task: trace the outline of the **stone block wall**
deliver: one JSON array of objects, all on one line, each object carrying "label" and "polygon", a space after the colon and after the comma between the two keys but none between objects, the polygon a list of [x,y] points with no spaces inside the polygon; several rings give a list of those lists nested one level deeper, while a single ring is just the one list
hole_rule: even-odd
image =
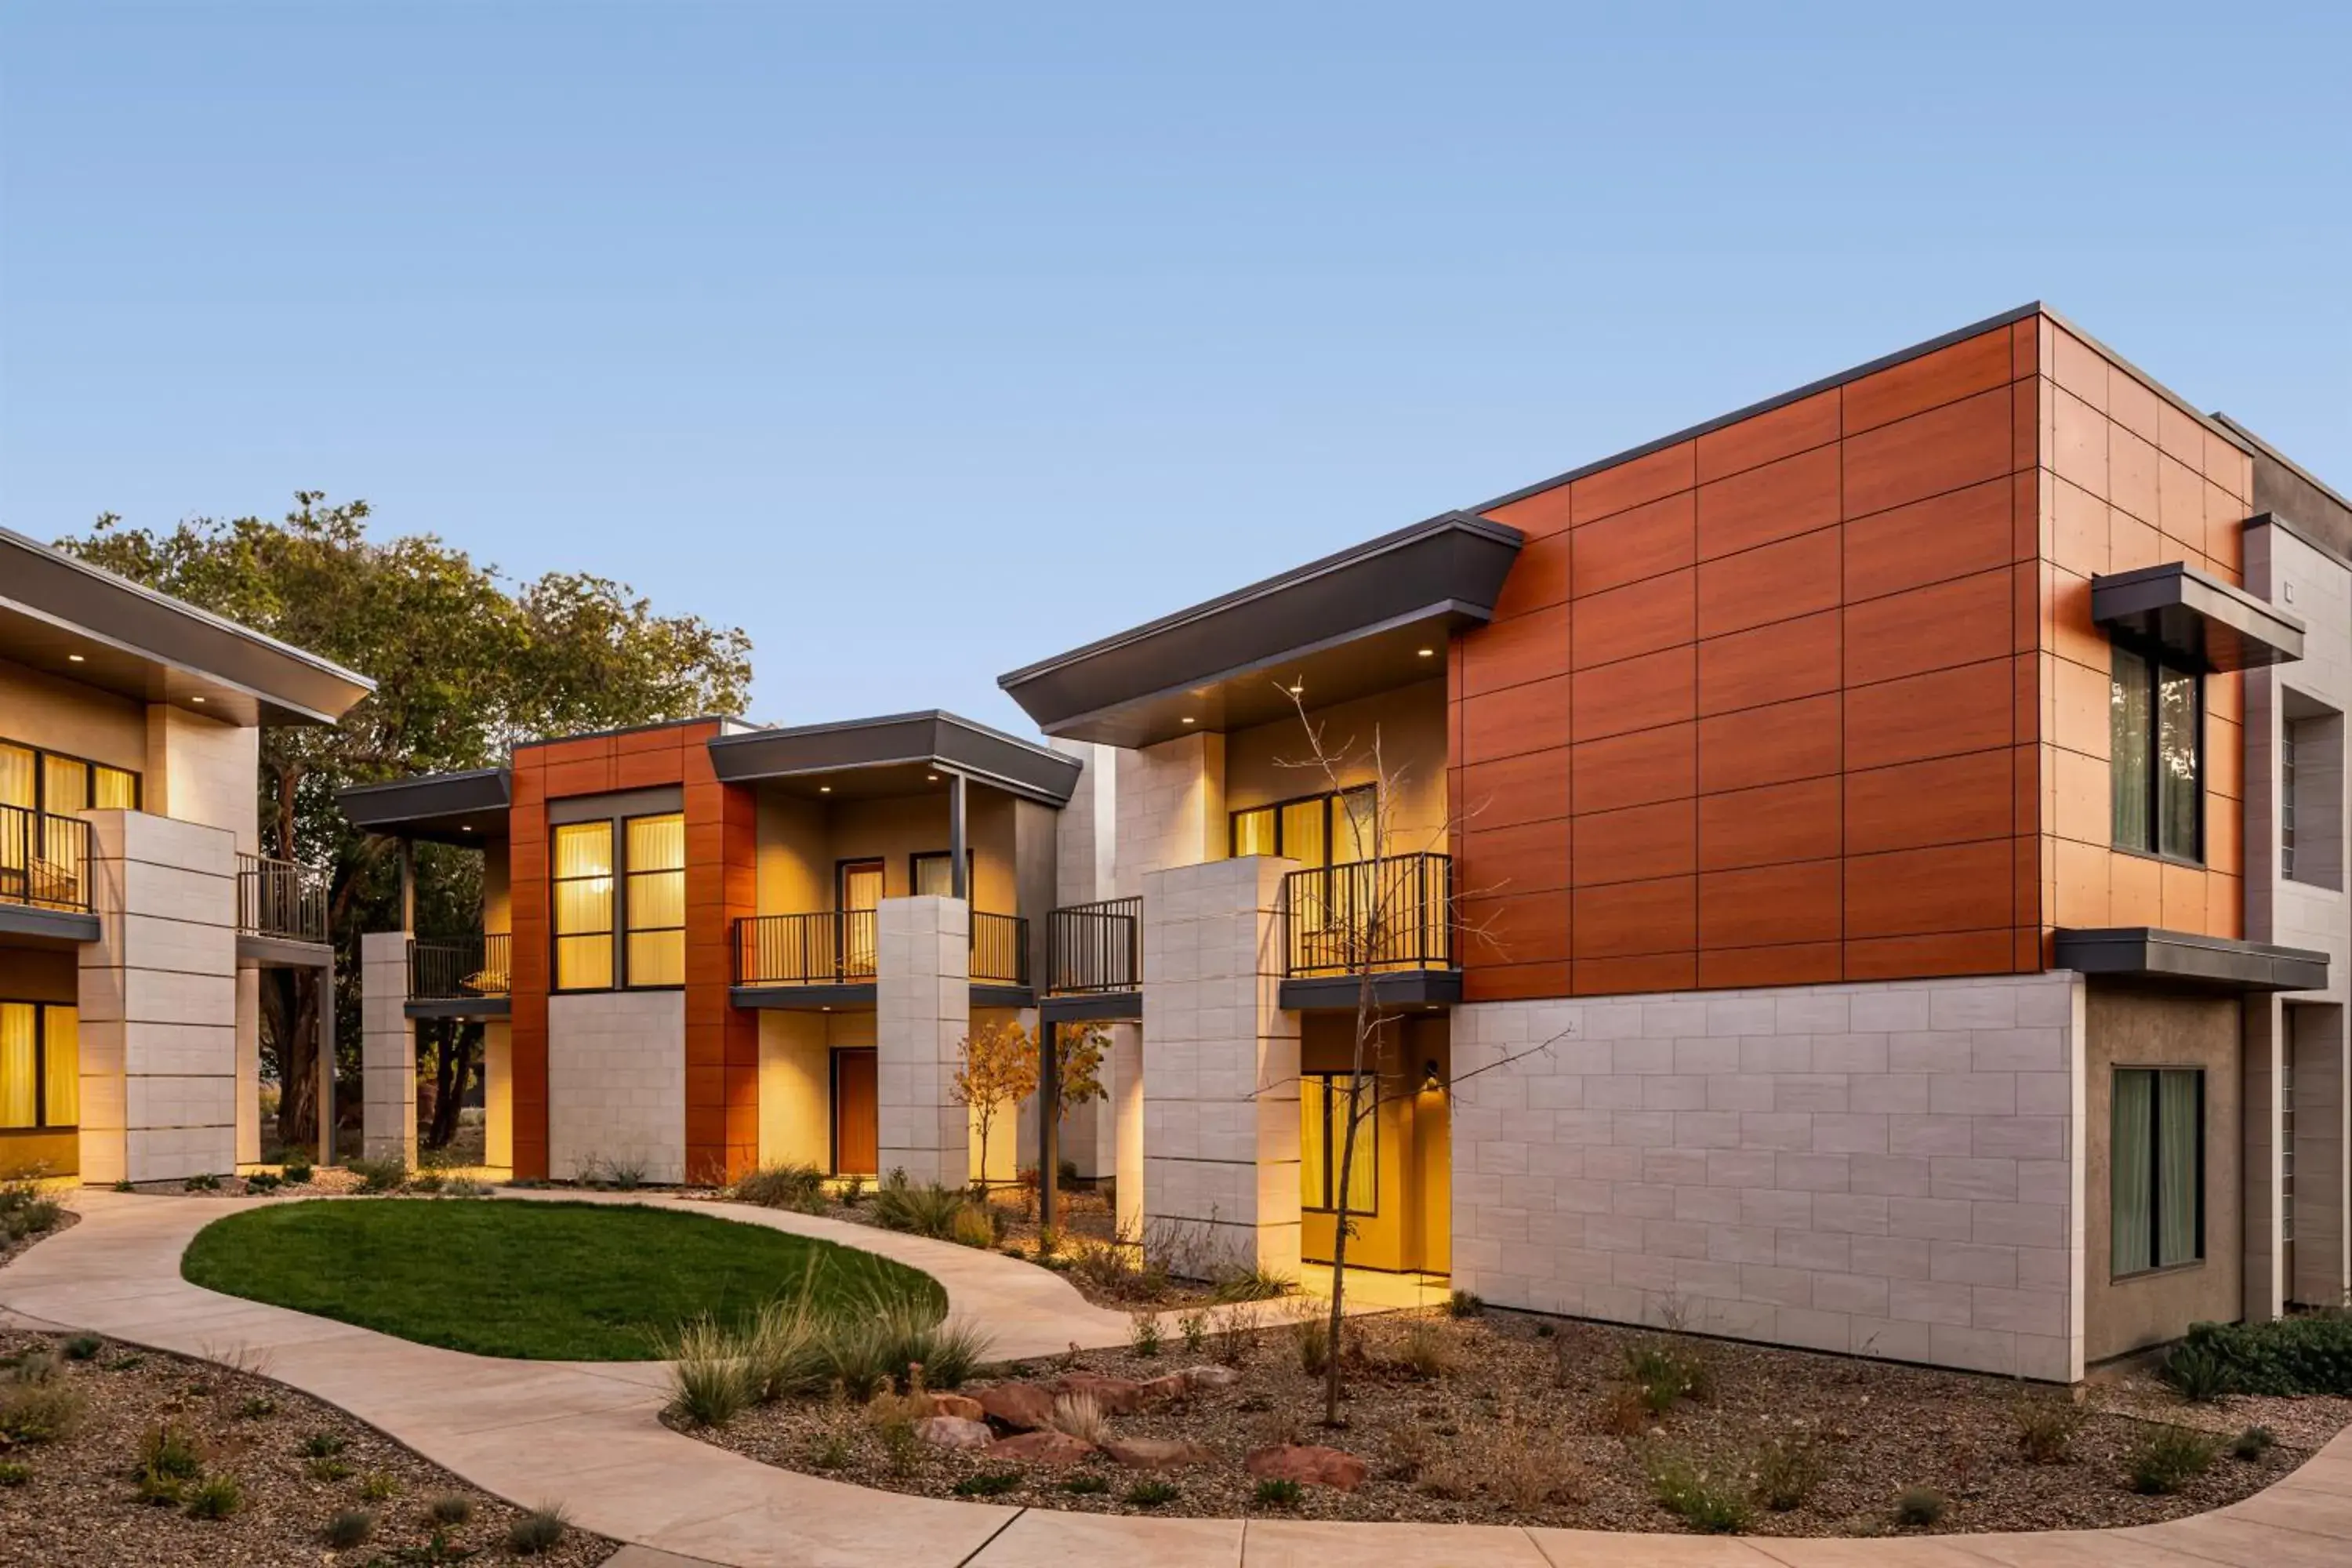
[{"label": "stone block wall", "polygon": [[677,1184],[686,1180],[686,992],[668,990],[553,995],[548,1000],[548,1062],[550,1172],[556,1178],[576,1178],[598,1163],[636,1165],[650,1183]]},{"label": "stone block wall", "polygon": [[913,1182],[961,1185],[972,1177],[972,1136],[969,1113],[952,1096],[960,1043],[970,1028],[970,910],[966,901],[941,896],[881,900],[877,917],[877,1162],[883,1173],[902,1168]]},{"label": "stone block wall", "polygon": [[2083,991],[2078,976],[2054,974],[1679,994],[1591,1002],[1488,1003],[1461,1006],[1453,1019],[1453,1283],[1498,1304],[1627,1322],[1666,1322],[1738,1338],[2064,1382],[2083,1373]]},{"label": "stone block wall", "polygon": [[1132,896],[1144,890],[1144,879],[1150,871],[1224,858],[1229,832],[1224,805],[1224,735],[1203,732],[1138,750],[1118,749],[1114,792],[1117,826],[1114,886],[1100,896]]},{"label": "stone block wall", "polygon": [[407,932],[392,931],[362,934],[362,1154],[371,1160],[398,1159],[414,1167],[418,1155],[415,1025],[404,1013],[407,996]]}]

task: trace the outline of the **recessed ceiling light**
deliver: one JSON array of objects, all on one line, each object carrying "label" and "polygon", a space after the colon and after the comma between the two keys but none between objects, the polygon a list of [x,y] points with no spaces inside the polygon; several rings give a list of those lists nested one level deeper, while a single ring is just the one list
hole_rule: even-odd
[{"label": "recessed ceiling light", "polygon": [[79,663],[86,662],[86,656],[77,653],[72,653],[68,656],[70,662]]},{"label": "recessed ceiling light", "polygon": [[1430,658],[1434,656],[1434,648],[1423,647],[1417,650],[1418,657],[1424,658]]},{"label": "recessed ceiling light", "polygon": [[461,825],[461,831],[468,833],[475,831],[474,827],[470,825]]},{"label": "recessed ceiling light", "polygon": [[832,786],[828,785],[820,785],[820,794],[828,794],[832,793]]},{"label": "recessed ceiling light", "polygon": [[1195,724],[1197,721],[1195,718],[1189,716],[1181,718],[1181,723],[1188,725]]},{"label": "recessed ceiling light", "polygon": [[935,773],[927,773],[927,782],[939,782],[939,775]]},{"label": "recessed ceiling light", "polygon": [[1293,685],[1287,689],[1290,694],[1294,696],[1301,695],[1304,689],[1303,681]]},{"label": "recessed ceiling light", "polygon": [[191,698],[191,703],[197,705],[203,705],[207,700],[202,696],[195,696]]}]

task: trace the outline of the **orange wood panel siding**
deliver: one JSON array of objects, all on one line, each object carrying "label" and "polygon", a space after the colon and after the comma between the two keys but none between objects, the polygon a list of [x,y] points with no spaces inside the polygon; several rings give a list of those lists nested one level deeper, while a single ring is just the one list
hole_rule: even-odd
[{"label": "orange wood panel siding", "polygon": [[548,995],[551,983],[547,805],[551,799],[667,785],[683,785],[687,837],[686,1169],[690,1180],[730,1180],[757,1162],[757,1024],[729,1003],[732,921],[756,911],[755,804],[749,789],[719,784],[710,767],[706,742],[719,732],[715,722],[698,721],[517,747],[513,754],[509,832],[513,943],[510,1018],[514,1082],[514,1161],[518,1177],[543,1179],[548,1173]]},{"label": "orange wood panel siding", "polygon": [[2181,558],[2235,581],[2252,468],[2244,455],[2050,321],[2035,316],[1491,510],[1527,532],[1537,572],[1452,648],[1453,795],[1467,816],[1455,841],[1465,920],[1495,938],[1465,942],[1466,994],[1489,999],[2028,971],[2042,967],[2052,924],[2145,923],[2239,935],[2238,677],[2210,681],[2208,869],[2165,867],[2107,848],[2106,641],[2086,620],[2089,574]]}]

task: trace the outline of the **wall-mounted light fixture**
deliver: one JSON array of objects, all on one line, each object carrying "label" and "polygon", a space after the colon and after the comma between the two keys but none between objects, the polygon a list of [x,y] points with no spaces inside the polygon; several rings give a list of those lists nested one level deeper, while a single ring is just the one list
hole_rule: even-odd
[{"label": "wall-mounted light fixture", "polygon": [[1422,1093],[1444,1093],[1444,1086],[1437,1063],[1433,1058],[1424,1062],[1423,1076],[1421,1087]]}]

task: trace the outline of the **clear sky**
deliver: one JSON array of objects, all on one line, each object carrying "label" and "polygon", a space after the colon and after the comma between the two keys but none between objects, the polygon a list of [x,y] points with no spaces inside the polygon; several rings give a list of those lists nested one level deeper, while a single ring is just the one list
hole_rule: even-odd
[{"label": "clear sky", "polygon": [[0,522],[50,538],[111,509],[140,523],[283,510],[297,487],[371,500],[383,531],[434,531],[514,574],[583,568],[753,634],[759,719],[793,723],[939,705],[1028,732],[997,674],[1386,530],[1508,489],[2024,301],[2043,299],[2202,407],[2227,409],[2340,489],[2352,487],[2352,6],[1224,6],[472,4],[125,5],[18,0],[0,9]]}]

